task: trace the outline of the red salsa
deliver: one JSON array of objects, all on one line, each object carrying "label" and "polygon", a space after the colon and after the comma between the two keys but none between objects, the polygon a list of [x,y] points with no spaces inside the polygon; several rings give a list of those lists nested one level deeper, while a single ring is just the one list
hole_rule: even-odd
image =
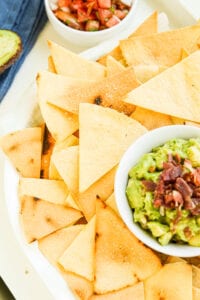
[{"label": "red salsa", "polygon": [[109,28],[121,22],[128,13],[130,9],[130,6],[124,3],[119,0],[59,0],[55,1],[51,1],[51,7],[54,14],[59,20],[68,26],[75,29],[85,31],[97,31]]}]

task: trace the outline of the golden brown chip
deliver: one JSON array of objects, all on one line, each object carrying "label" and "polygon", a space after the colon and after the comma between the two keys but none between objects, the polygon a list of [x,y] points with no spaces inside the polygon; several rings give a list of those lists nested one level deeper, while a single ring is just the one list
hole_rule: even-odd
[{"label": "golden brown chip", "polygon": [[105,75],[105,67],[100,64],[96,62],[90,61],[83,58],[79,55],[74,53],[63,47],[49,40],[48,44],[55,67],[57,73],[66,76],[77,78],[96,80],[98,80],[104,77]]},{"label": "golden brown chip", "polygon": [[0,146],[4,152],[8,157],[13,165],[20,174],[25,177],[30,177],[39,178],[40,176],[41,159],[42,147],[43,133],[41,127],[36,127],[32,128],[28,128],[11,133],[8,134],[0,138]]},{"label": "golden brown chip", "polygon": [[116,291],[108,293],[101,295],[94,295],[89,299],[92,300],[123,300],[121,299],[128,300],[145,300],[144,295],[144,287],[142,282],[141,282],[132,286],[121,289],[118,291]]},{"label": "golden brown chip", "polygon": [[[126,69],[119,74],[119,73],[101,80],[97,82],[88,82],[84,84],[76,85],[66,85],[62,86],[62,89],[59,89],[59,95],[56,97],[52,95],[48,97],[48,102],[57,106],[74,114],[78,114],[79,108],[80,103],[85,102],[101,106],[110,107],[126,114],[130,115],[134,109],[134,105],[126,104],[121,100],[123,96],[138,86],[139,84],[136,79],[134,72],[132,68],[126,68]],[[55,88],[58,89],[57,85]],[[51,74],[57,76],[57,75]]]},{"label": "golden brown chip", "polygon": [[94,281],[94,261],[95,239],[95,235],[96,219],[95,215],[84,228],[80,232],[69,246],[60,257],[58,261],[63,267],[67,271],[72,272],[85,278],[90,281]]},{"label": "golden brown chip", "polygon": [[94,288],[96,293],[101,294],[117,290],[134,284],[150,276],[160,269],[161,265],[160,261],[156,255],[139,241],[127,228],[121,219],[115,214],[113,210],[100,201],[97,201],[97,210],[96,215],[97,219],[96,232],[96,251],[95,268],[96,272],[95,277],[95,283]]},{"label": "golden brown chip", "polygon": [[125,68],[121,63],[111,56],[107,56],[106,67],[107,67],[106,71],[107,69],[107,76],[112,76],[112,75],[123,71],[124,69],[125,71]]},{"label": "golden brown chip", "polygon": [[131,143],[138,137],[146,132],[146,128],[138,122],[127,116],[112,109],[102,107],[86,103],[80,104],[79,117],[80,134],[79,173],[79,191],[82,192],[89,188],[91,185],[118,164],[121,157]]},{"label": "golden brown chip", "polygon": [[188,300],[192,300],[192,267],[184,262],[175,262],[177,263],[168,264],[164,265],[160,270],[150,277],[144,281],[145,293],[145,300],[158,300],[162,299],[169,300],[183,300],[187,299]]},{"label": "golden brown chip", "polygon": [[180,61],[182,57],[181,52],[183,48],[189,53],[191,53],[198,49],[197,43],[200,35],[200,25],[194,25],[186,27],[169,31],[146,36],[136,37],[121,41],[120,46],[123,56],[129,66],[134,65],[134,66],[142,64],[143,65],[156,65],[161,66],[168,67],[172,66]]},{"label": "golden brown chip", "polygon": [[169,256],[165,262],[166,263],[170,263],[181,262],[185,262],[185,263],[187,262],[183,259],[179,257],[171,256]]},{"label": "golden brown chip", "polygon": [[63,181],[59,180],[40,179],[36,178],[20,178],[19,185],[19,195],[25,195],[30,196],[44,200],[52,203],[65,205],[66,203],[66,199],[69,193],[68,189],[66,185]]},{"label": "golden brown chip", "polygon": [[192,121],[199,122],[200,118],[200,112],[199,108],[200,104],[200,93],[199,76],[200,68],[199,64],[200,58],[200,49],[174,66],[170,68],[148,81],[131,92],[126,96],[124,100],[129,103],[151,110],[165,114]]},{"label": "golden brown chip", "polygon": [[80,211],[65,206],[52,203],[40,199],[27,196],[22,196],[21,199],[21,213],[20,211],[21,216],[22,224],[26,238],[29,243],[39,239],[57,230],[66,226],[69,226],[73,224],[83,216]]},{"label": "golden brown chip", "polygon": [[48,59],[48,71],[54,73],[56,73],[56,71],[54,63],[52,56],[49,56]]}]

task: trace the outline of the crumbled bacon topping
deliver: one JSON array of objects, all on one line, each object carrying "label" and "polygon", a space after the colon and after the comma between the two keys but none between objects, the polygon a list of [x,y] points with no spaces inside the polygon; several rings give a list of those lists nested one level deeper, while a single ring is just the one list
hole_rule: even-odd
[{"label": "crumbled bacon topping", "polygon": [[182,208],[189,210],[192,215],[200,215],[200,168],[193,168],[191,162],[187,159],[181,161],[179,154],[174,156],[170,155],[168,157],[168,161],[163,163],[163,170],[160,175],[157,184],[151,181],[147,180],[143,180],[143,184],[146,190],[154,192],[154,207],[159,208],[162,206],[168,208]]}]

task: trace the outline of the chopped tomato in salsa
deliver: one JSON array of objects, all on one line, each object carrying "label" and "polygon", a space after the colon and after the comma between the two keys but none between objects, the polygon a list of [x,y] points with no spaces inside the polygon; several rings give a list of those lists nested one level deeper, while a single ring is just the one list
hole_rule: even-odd
[{"label": "chopped tomato in salsa", "polygon": [[52,10],[55,16],[66,25],[75,29],[86,31],[96,31],[101,30],[112,27],[117,24],[129,13],[130,7],[119,0],[59,0],[53,5]]}]

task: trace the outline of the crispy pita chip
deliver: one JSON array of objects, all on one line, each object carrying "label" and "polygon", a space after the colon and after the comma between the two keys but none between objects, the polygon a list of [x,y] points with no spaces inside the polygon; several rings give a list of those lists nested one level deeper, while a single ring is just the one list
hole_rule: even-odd
[{"label": "crispy pita chip", "polygon": [[123,114],[111,109],[90,104],[82,103],[80,106],[79,114],[80,134],[79,173],[79,191],[82,192],[86,190],[90,186],[119,163],[121,157],[131,143],[139,136],[146,132],[146,128],[136,121]]},{"label": "crispy pita chip", "polygon": [[52,56],[49,56],[48,59],[48,71],[54,73],[56,73],[56,71],[54,63]]},{"label": "crispy pita chip", "polygon": [[96,80],[98,80],[104,77],[105,75],[105,67],[98,63],[97,62],[89,61],[59,45],[49,40],[48,44],[55,67],[57,73],[66,76],[77,78]]},{"label": "crispy pita chip", "polygon": [[[158,22],[158,16],[157,12],[155,12],[146,19],[144,21],[130,36],[131,37],[137,36],[144,35],[152,34],[157,32]],[[117,60],[120,61],[124,60],[122,54],[120,47],[119,46],[115,48],[110,52],[99,59],[98,62],[104,65],[106,65],[106,61],[108,56],[111,56]]]},{"label": "crispy pita chip", "polygon": [[135,110],[132,114],[131,117],[139,122],[149,130],[150,130],[163,126],[172,125],[173,123],[171,117],[168,115],[163,114],[153,111],[142,108],[138,106],[137,106]]},{"label": "crispy pita chip", "polygon": [[30,196],[51,202],[52,203],[66,205],[66,199],[69,193],[68,189],[66,185],[63,181],[57,180],[42,179],[32,178],[21,178],[19,182],[19,194],[22,195],[26,195]]},{"label": "crispy pita chip", "polygon": [[95,280],[94,289],[97,294],[101,294],[117,290],[134,284],[152,275],[161,268],[161,263],[157,256],[148,248],[141,243],[127,228],[121,219],[116,215],[114,211],[101,201],[97,201],[97,210],[96,215],[97,219],[96,232],[96,239]]},{"label": "crispy pita chip", "polygon": [[189,53],[195,52],[198,48],[197,42],[199,38],[200,34],[200,25],[195,25],[160,33],[151,35],[131,38],[120,42],[120,47],[124,58],[129,66],[134,65],[134,66],[142,64],[143,65],[155,65],[168,67],[172,66],[177,63],[181,60],[181,51],[183,48]]},{"label": "crispy pita chip", "polygon": [[92,300],[135,300],[145,300],[144,295],[144,286],[142,282],[138,283],[133,286],[128,287],[121,289],[121,290],[108,293],[101,295],[94,295],[89,299]]},{"label": "crispy pita chip", "polygon": [[27,196],[22,196],[21,199],[21,210],[20,215],[21,213],[22,224],[26,238],[29,243],[39,239],[59,229],[73,224],[83,216],[80,211],[65,206],[52,203],[40,199]]},{"label": "crispy pita chip", "polygon": [[[126,68],[126,69],[119,74],[119,73],[101,80],[97,82],[88,82],[81,86],[73,85],[63,86],[59,91],[59,95],[56,97],[51,96],[48,98],[48,102],[57,106],[63,109],[71,112],[78,115],[79,108],[79,104],[83,102],[90,103],[112,108],[129,115],[133,112],[135,106],[125,104],[121,99],[121,98],[139,85],[138,81],[136,80],[134,72],[132,68]],[[55,88],[57,89],[57,85]]]},{"label": "crispy pita chip", "polygon": [[35,127],[33,128],[28,128],[14,132],[6,135],[0,138],[0,146],[18,172],[24,177],[30,177],[39,178],[40,176],[41,158],[42,148],[43,132],[41,127]]},{"label": "crispy pita chip", "polygon": [[183,60],[179,63],[163,72],[131,92],[126,96],[124,100],[129,103],[151,110],[165,114],[171,115],[183,119],[199,122],[200,118],[200,90],[199,77],[200,67],[199,63],[200,59],[200,49]]},{"label": "crispy pita chip", "polygon": [[79,194],[78,203],[85,217],[88,221],[95,215],[96,211],[96,201],[97,199],[101,199],[103,201],[107,199],[113,192],[114,188],[114,179],[116,170],[116,166],[114,168],[102,177],[92,185],[84,192]]},{"label": "crispy pita chip", "polygon": [[113,75],[114,74],[121,72],[124,70],[125,70],[125,68],[121,63],[111,56],[107,56],[106,64],[107,70],[107,75],[108,77]]},{"label": "crispy pita chip", "polygon": [[200,289],[195,287],[192,287],[192,292],[193,298],[191,299],[195,300],[199,300],[200,298]]},{"label": "crispy pita chip", "polygon": [[75,199],[77,199],[78,191],[78,158],[79,146],[73,146],[58,152],[53,153],[52,158],[52,160],[61,177],[62,177],[66,184],[69,189],[70,192],[74,198]]},{"label": "crispy pita chip", "polygon": [[117,206],[114,193],[112,193],[110,197],[105,201],[106,205],[107,205],[113,209],[118,216],[120,216]]},{"label": "crispy pita chip", "polygon": [[90,281],[94,281],[94,259],[95,239],[95,235],[96,217],[94,216],[84,228],[76,237],[70,245],[64,252],[59,259],[59,263],[63,266],[66,271],[69,271],[81,276],[82,276]]},{"label": "crispy pita chip", "polygon": [[69,246],[76,237],[84,227],[86,225],[76,225],[61,229],[43,238],[38,241],[38,246],[40,250],[44,255],[50,262],[52,264],[58,269],[68,285],[77,297],[83,300],[88,300],[91,295],[92,295],[93,291],[93,287],[92,283],[82,277],[72,273],[66,272],[62,269],[58,263],[58,259],[62,254]]},{"label": "crispy pita chip", "polygon": [[49,99],[53,98],[56,99],[60,97],[65,97],[65,87],[71,84],[74,84],[74,80],[67,80],[67,78],[45,71],[39,74],[37,78],[37,82],[38,90],[37,88],[39,104],[42,116],[49,130],[56,141],[62,141],[67,137],[75,132],[78,128],[78,120],[77,116],[73,114],[54,105],[48,103]]},{"label": "crispy pita chip", "polygon": [[152,276],[148,278],[144,281],[145,293],[145,300],[157,300],[161,299],[170,300],[184,300],[182,299],[192,300],[192,267],[184,262],[175,262],[177,263],[168,264],[164,265],[159,271]]}]

